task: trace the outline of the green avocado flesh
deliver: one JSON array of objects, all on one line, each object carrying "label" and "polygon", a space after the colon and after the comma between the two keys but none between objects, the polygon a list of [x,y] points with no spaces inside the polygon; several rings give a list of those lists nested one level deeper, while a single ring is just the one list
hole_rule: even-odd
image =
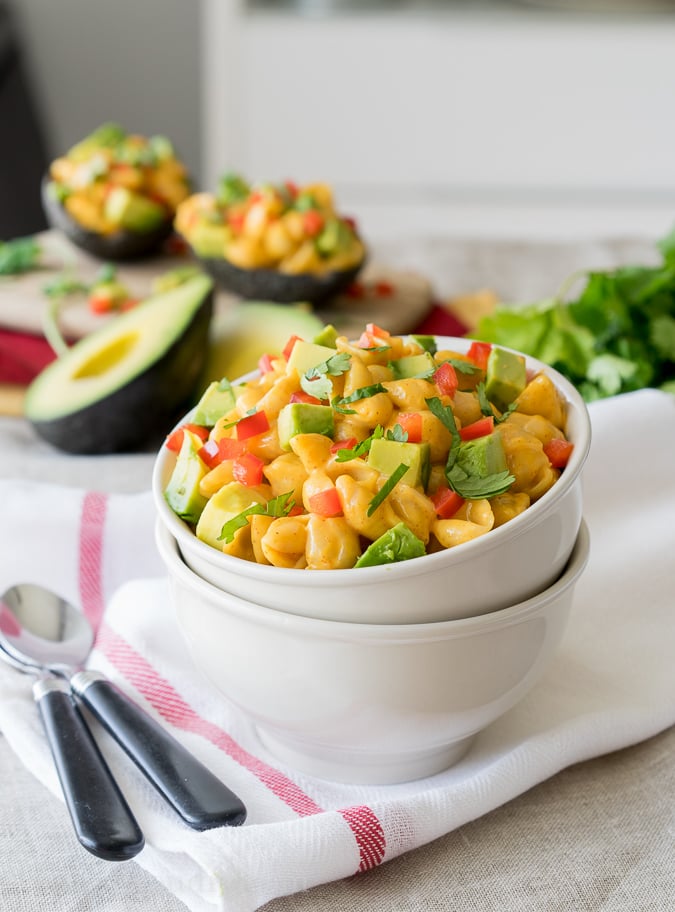
[{"label": "green avocado flesh", "polygon": [[372,543],[356,562],[355,568],[379,565],[407,560],[422,556],[426,553],[424,543],[414,535],[404,523],[400,523],[390,529]]},{"label": "green avocado flesh", "polygon": [[304,339],[312,339],[325,328],[322,320],[301,306],[284,305],[268,302],[242,302],[232,309],[216,314],[212,323],[210,353],[204,372],[203,385],[226,376],[234,380],[256,369],[260,356],[266,353],[277,355],[281,352],[291,336],[296,335]]},{"label": "green avocado flesh", "polygon": [[212,312],[212,279],[200,274],[177,287],[149,298],[132,310],[111,319],[109,323],[80,340],[42,371],[29,387],[25,398],[24,413],[38,434],[54,446],[67,452],[92,454],[131,451],[168,432],[182,411],[191,405],[208,350],[208,335]]}]

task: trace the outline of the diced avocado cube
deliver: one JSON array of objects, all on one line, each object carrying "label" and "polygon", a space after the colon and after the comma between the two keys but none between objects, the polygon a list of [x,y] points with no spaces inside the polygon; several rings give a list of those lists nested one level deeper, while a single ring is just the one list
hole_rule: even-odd
[{"label": "diced avocado cube", "polygon": [[321,434],[332,438],[334,433],[334,422],[333,411],[330,406],[318,405],[309,403],[295,402],[284,406],[279,413],[277,427],[280,445],[285,450],[290,450],[290,439],[298,434],[312,433]]},{"label": "diced avocado cube", "polygon": [[165,136],[161,135],[155,135],[150,137],[149,141],[149,145],[156,160],[159,162],[165,161],[174,157],[175,153],[172,142]]},{"label": "diced avocado cube", "polygon": [[166,219],[166,212],[163,206],[144,196],[134,192],[122,186],[115,186],[106,198],[104,210],[106,219],[126,230],[139,233],[144,233],[152,230],[160,225]]},{"label": "diced avocado cube", "polygon": [[428,352],[432,355],[436,354],[437,348],[435,337],[430,335],[421,335],[413,334],[410,338],[419,345],[427,352]]},{"label": "diced avocado cube", "polygon": [[331,349],[335,350],[336,346],[336,341],[338,336],[338,332],[332,324],[328,324],[313,338],[313,343],[319,345],[331,348]]},{"label": "diced avocado cube", "polygon": [[469,475],[483,477],[502,472],[508,469],[502,438],[499,434],[494,433],[468,441],[462,443],[459,448],[456,461],[457,465]]},{"label": "diced avocado cube", "polygon": [[509,406],[525,388],[527,381],[525,361],[524,357],[508,350],[493,346],[488,358],[486,372],[485,391],[488,399],[496,405],[502,411]]},{"label": "diced avocado cube", "polygon": [[235,404],[235,396],[228,378],[223,378],[219,381],[214,381],[210,383],[202,395],[196,406],[193,418],[194,423],[212,428],[220,417],[233,409]]},{"label": "diced avocado cube", "polygon": [[165,490],[165,497],[170,507],[180,518],[192,524],[197,523],[203,510],[207,503],[207,498],[199,491],[199,485],[201,480],[207,472],[207,468],[198,455],[198,451],[202,445],[201,439],[188,430],[184,430],[182,444],[171,476]]},{"label": "diced avocado cube", "polygon": [[288,362],[287,368],[289,373],[294,370],[301,376],[309,370],[327,360],[335,355],[335,349],[326,345],[318,344],[301,340],[297,340],[293,346]]},{"label": "diced avocado cube", "polygon": [[224,258],[226,246],[231,239],[232,235],[231,229],[225,224],[212,223],[207,221],[201,221],[190,231],[189,242],[191,246],[198,255],[208,258]]},{"label": "diced avocado cube", "polygon": [[329,256],[348,246],[352,239],[352,235],[346,224],[338,218],[328,219],[323,229],[316,239],[316,248],[319,253],[324,256]]},{"label": "diced avocado cube", "polygon": [[432,355],[426,351],[418,355],[412,355],[390,361],[388,365],[392,371],[394,379],[419,378],[429,377],[437,368],[437,366]]},{"label": "diced avocado cube", "polygon": [[201,514],[195,531],[198,538],[213,547],[222,550],[223,542],[218,540],[224,524],[254,504],[265,504],[266,500],[259,490],[243,485],[238,482],[230,482],[218,490],[208,501]]},{"label": "diced avocado cube", "polygon": [[370,545],[357,561],[355,568],[373,566],[402,561],[422,556],[426,553],[424,543],[412,533],[408,526],[401,522],[387,531]]},{"label": "diced avocado cube", "polygon": [[371,466],[389,477],[402,463],[410,467],[399,481],[412,486],[421,486],[426,489],[429,477],[430,467],[430,446],[427,442],[414,443],[390,440],[383,437],[372,440],[367,462]]}]

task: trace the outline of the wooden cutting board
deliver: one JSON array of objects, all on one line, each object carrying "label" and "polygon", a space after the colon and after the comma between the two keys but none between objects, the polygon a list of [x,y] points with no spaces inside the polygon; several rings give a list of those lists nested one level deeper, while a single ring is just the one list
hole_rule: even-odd
[{"label": "wooden cutting board", "polygon": [[[365,267],[352,294],[338,296],[326,305],[314,309],[323,322],[332,322],[340,332],[351,336],[360,334],[366,322],[375,322],[394,333],[410,332],[420,322],[433,305],[431,284],[424,277],[412,272],[401,272],[373,262]],[[43,250],[43,268],[23,275],[0,279],[0,327],[41,335],[46,304],[45,285],[66,270],[85,283],[92,283],[103,263],[78,249],[57,232],[46,232],[37,236]],[[132,297],[142,299],[151,293],[153,280],[169,270],[192,262],[186,255],[162,255],[146,261],[117,265],[117,277],[128,288]],[[59,312],[59,324],[62,334],[68,338],[80,338],[114,317],[96,315],[90,312],[84,294],[74,294],[64,301]],[[237,306],[237,297],[220,290],[216,294],[216,310],[225,310]]]}]

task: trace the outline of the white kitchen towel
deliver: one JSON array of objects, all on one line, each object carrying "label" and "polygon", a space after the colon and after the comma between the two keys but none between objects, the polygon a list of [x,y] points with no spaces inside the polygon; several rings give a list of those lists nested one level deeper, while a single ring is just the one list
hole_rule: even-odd
[{"label": "white kitchen towel", "polygon": [[[97,731],[104,751],[146,835],[146,847],[136,860],[195,912],[251,912],[273,898],[364,871],[434,839],[495,808],[567,766],[646,739],[675,723],[675,613],[672,570],[675,547],[675,399],[655,391],[642,391],[591,405],[593,443],[584,476],[585,517],[591,533],[591,557],[577,588],[568,631],[554,663],[534,690],[516,707],[478,736],[466,757],[449,771],[417,782],[385,787],[346,786],[304,776],[275,761],[258,741],[246,719],[214,691],[191,662],[176,626],[163,569],[154,547],[154,513],[150,494],[109,495],[17,480],[1,481],[2,543],[0,550],[0,592],[15,582],[32,581],[51,586],[100,622],[100,635],[89,665],[105,672],[180,739],[243,798],[249,811],[244,827],[196,833],[180,822],[103,732]],[[59,787],[31,696],[30,679],[0,665],[0,729],[35,776],[58,796]]]}]

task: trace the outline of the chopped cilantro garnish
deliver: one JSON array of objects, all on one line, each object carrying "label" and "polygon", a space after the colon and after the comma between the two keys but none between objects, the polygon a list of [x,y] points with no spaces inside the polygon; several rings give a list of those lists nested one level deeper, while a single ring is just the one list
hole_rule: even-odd
[{"label": "chopped cilantro garnish", "polygon": [[293,492],[287,492],[272,499],[265,504],[255,503],[223,524],[218,540],[228,544],[232,542],[237,531],[247,525],[248,517],[255,514],[279,517],[287,515],[296,503],[291,498]]},{"label": "chopped cilantro garnish", "polygon": [[517,401],[511,402],[506,409],[502,412],[501,416],[497,416],[494,411],[493,407],[488,398],[485,389],[485,384],[482,382],[477,385],[476,390],[478,401],[482,414],[487,417],[493,417],[496,425],[506,420],[517,408]]},{"label": "chopped cilantro garnish", "polygon": [[462,443],[451,408],[443,405],[439,398],[435,397],[425,401],[434,415],[441,420],[453,437],[445,467],[445,475],[451,489],[461,496],[467,499],[476,499],[493,497],[508,490],[515,480],[514,476],[505,471],[484,476],[470,475],[457,464],[457,456]]},{"label": "chopped cilantro garnish", "polygon": [[344,351],[333,356],[306,371],[300,379],[301,388],[307,393],[319,399],[328,399],[332,391],[332,386],[329,376],[339,376],[349,370],[352,356]]},{"label": "chopped cilantro garnish", "polygon": [[24,237],[0,243],[0,275],[13,275],[29,271],[36,268],[39,264],[39,259],[41,252],[41,247],[33,237]]},{"label": "chopped cilantro garnish", "polygon": [[386,439],[401,442],[407,442],[408,438],[408,432],[404,430],[402,426],[398,423],[392,428],[394,429],[387,430],[385,435]]},{"label": "chopped cilantro garnish", "polygon": [[381,425],[377,425],[372,434],[352,448],[342,448],[337,451],[335,455],[336,462],[346,462],[365,455],[369,452],[373,440],[383,437],[384,431]]},{"label": "chopped cilantro garnish", "polygon": [[383,486],[371,500],[366,514],[370,517],[391,492],[396,485],[406,473],[410,467],[402,462],[387,479]]},{"label": "chopped cilantro garnish", "polygon": [[351,402],[358,402],[359,399],[368,399],[372,396],[376,396],[379,393],[386,393],[387,389],[380,383],[373,383],[373,386],[363,386],[346,396],[340,397],[336,395],[331,404],[335,410],[344,414],[354,414],[353,409],[346,411],[341,407],[347,405]]}]

